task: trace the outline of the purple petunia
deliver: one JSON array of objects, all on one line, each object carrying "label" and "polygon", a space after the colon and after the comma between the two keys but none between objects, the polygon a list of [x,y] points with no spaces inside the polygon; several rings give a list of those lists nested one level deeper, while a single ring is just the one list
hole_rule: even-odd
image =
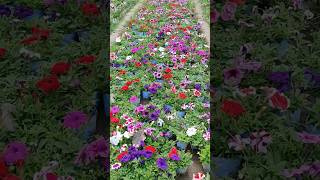
[{"label": "purple petunia", "polygon": [[6,17],[10,16],[11,12],[10,8],[4,5],[0,5],[0,16],[8,16]]},{"label": "purple petunia", "polygon": [[27,146],[24,144],[20,142],[14,141],[16,142],[12,142],[7,145],[3,153],[3,159],[8,165],[12,165],[18,162],[19,161],[24,161],[26,158],[28,154]]},{"label": "purple petunia", "polygon": [[226,21],[233,20],[235,18],[235,14],[237,7],[237,5],[236,4],[231,2],[227,2],[223,7],[223,9],[221,13],[221,16],[222,20]]},{"label": "purple petunia", "polygon": [[163,170],[167,170],[168,169],[168,165],[166,159],[164,158],[158,158],[156,162],[157,165],[159,169]]},{"label": "purple petunia", "polygon": [[73,111],[75,112],[70,112],[64,117],[64,121],[63,124],[65,128],[77,129],[79,128],[88,121],[88,118],[86,114],[82,112],[78,111]]},{"label": "purple petunia", "polygon": [[26,18],[27,17],[33,15],[33,10],[31,8],[23,6],[17,6],[16,8],[15,6],[14,12],[14,16],[20,19]]},{"label": "purple petunia", "polygon": [[228,68],[230,69],[225,69],[223,72],[224,76],[224,80],[225,84],[232,86],[234,86],[240,84],[241,81],[243,77],[243,73],[240,69],[236,68]]}]

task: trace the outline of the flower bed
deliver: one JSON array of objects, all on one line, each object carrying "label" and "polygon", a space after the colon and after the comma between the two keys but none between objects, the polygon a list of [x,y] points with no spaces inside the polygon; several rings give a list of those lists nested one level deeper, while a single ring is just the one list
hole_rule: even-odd
[{"label": "flower bed", "polygon": [[319,75],[320,70],[319,57],[319,31],[312,27],[312,13],[306,9],[302,9],[301,1],[275,1],[255,3],[236,0],[231,0],[227,2],[215,2],[211,17],[212,28],[215,33],[214,50],[212,55],[214,62],[211,68],[214,74],[213,79],[215,88],[214,93],[214,106],[216,110],[214,117],[215,130],[214,137],[215,148],[214,168],[215,176],[242,179],[278,179],[298,177],[303,179],[319,177],[319,123],[318,119],[319,113]]},{"label": "flower bed", "polygon": [[0,97],[1,101],[0,136],[0,179],[54,179],[58,177],[68,179],[87,179],[106,178],[105,168],[98,161],[103,161],[107,156],[107,144],[104,138],[94,134],[95,130],[96,100],[96,92],[104,82],[106,64],[102,59],[107,42],[100,39],[106,35],[104,19],[106,15],[104,9],[97,4],[88,2],[78,4],[72,1],[45,1],[40,3],[33,1],[21,1],[21,3],[1,4],[0,9],[1,38],[0,43],[0,68],[1,84]]},{"label": "flower bed", "polygon": [[[158,179],[171,179],[177,176],[177,173],[183,173],[192,162],[190,151],[186,151],[187,146],[195,151],[203,149],[210,141],[209,118],[209,93],[208,89],[209,75],[207,62],[209,57],[208,47],[199,32],[200,28],[191,9],[195,6],[189,1],[181,1],[174,3],[160,1],[146,0],[143,6],[135,17],[129,24],[128,31],[124,32],[111,47],[110,57],[111,61],[111,131],[110,140],[111,178],[125,177],[129,179],[150,178],[158,177]],[[210,153],[201,153],[209,159]]]},{"label": "flower bed", "polygon": [[114,0],[110,1],[110,25],[111,23],[110,29],[112,33],[115,29],[117,25],[131,8],[133,8],[137,2],[137,0],[125,0],[127,1],[119,0]]}]

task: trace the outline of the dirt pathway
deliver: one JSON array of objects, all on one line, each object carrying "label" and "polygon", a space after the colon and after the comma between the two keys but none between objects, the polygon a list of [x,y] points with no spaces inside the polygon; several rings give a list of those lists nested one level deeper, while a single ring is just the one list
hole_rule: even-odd
[{"label": "dirt pathway", "polygon": [[201,30],[205,36],[206,40],[208,44],[209,47],[210,45],[210,28],[209,24],[205,21],[204,14],[202,10],[202,6],[200,2],[198,1],[200,0],[192,0],[195,6],[196,17],[198,18],[200,24],[201,23],[202,25]]},{"label": "dirt pathway", "polygon": [[139,2],[125,15],[118,25],[114,32],[111,34],[110,39],[110,45],[115,42],[116,38],[120,36],[123,32],[131,18],[132,18],[143,5],[144,0],[139,0]]}]

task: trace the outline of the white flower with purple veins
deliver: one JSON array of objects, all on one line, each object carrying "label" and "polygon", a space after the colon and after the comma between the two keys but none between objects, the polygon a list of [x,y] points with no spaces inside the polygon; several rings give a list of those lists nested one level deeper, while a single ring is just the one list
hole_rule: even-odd
[{"label": "white flower with purple veins", "polygon": [[159,51],[162,52],[166,49],[162,47],[159,47]]},{"label": "white flower with purple veins", "polygon": [[188,106],[189,106],[189,109],[193,110],[195,106],[191,101]]},{"label": "white flower with purple veins", "polygon": [[210,133],[211,132],[207,131],[203,134],[203,138],[207,141],[211,140],[210,139]]},{"label": "white flower with purple veins", "polygon": [[233,137],[232,137],[229,141],[228,145],[230,149],[234,149],[236,151],[241,151],[245,148],[246,144],[249,144],[250,143],[249,139],[244,139],[239,136],[241,135],[237,135]]},{"label": "white flower with purple veins", "polygon": [[184,110],[188,109],[188,105],[184,104],[180,107]]},{"label": "white flower with purple veins", "polygon": [[188,128],[187,132],[186,132],[188,136],[192,136],[196,134],[197,130],[195,127],[190,127],[192,128]]},{"label": "white flower with purple veins", "polygon": [[164,122],[162,119],[158,119],[157,124],[158,126],[162,127]]},{"label": "white flower with purple veins", "polygon": [[114,170],[119,169],[121,167],[121,163],[116,163],[112,165],[111,164],[111,169]]},{"label": "white flower with purple veins", "polygon": [[155,128],[146,128],[144,131],[145,134],[149,136],[151,136],[153,132],[154,130],[155,132]]}]

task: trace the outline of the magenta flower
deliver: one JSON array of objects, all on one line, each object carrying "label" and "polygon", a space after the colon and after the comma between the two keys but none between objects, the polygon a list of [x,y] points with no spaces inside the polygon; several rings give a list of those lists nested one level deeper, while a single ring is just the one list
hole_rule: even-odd
[{"label": "magenta flower", "polygon": [[88,121],[88,118],[86,114],[82,112],[78,111],[74,111],[76,112],[70,112],[64,117],[64,121],[63,124],[65,128],[77,129],[79,128]]},{"label": "magenta flower", "polygon": [[228,68],[223,71],[224,76],[224,80],[225,84],[232,86],[234,86],[240,84],[241,81],[243,77],[243,73],[240,69],[236,68]]},{"label": "magenta flower", "polygon": [[113,114],[117,114],[120,110],[118,106],[113,106],[111,109],[111,113]]},{"label": "magenta flower", "polygon": [[237,6],[236,4],[231,2],[227,2],[223,7],[223,9],[221,15],[222,20],[227,21],[233,20],[235,18],[235,14]]},{"label": "magenta flower", "polygon": [[78,154],[78,155],[75,161],[75,164],[79,165],[83,164],[86,165],[95,160],[99,157],[106,158],[108,155],[109,150],[107,142],[105,139],[105,138],[102,137],[94,141],[89,144],[85,145]]},{"label": "magenta flower", "polygon": [[136,96],[132,96],[131,98],[130,96],[129,102],[132,103],[137,103],[138,101],[138,97]]},{"label": "magenta flower", "polygon": [[213,23],[213,24],[217,22],[220,15],[220,13],[215,9],[214,8],[211,14],[211,23]]},{"label": "magenta flower", "polygon": [[303,142],[304,143],[316,144],[320,144],[320,135],[308,134],[310,133],[303,132],[299,132],[301,133],[297,133],[298,139],[299,140]]},{"label": "magenta flower", "polygon": [[27,146],[24,144],[20,142],[14,141],[16,142],[11,142],[11,143],[7,145],[3,153],[3,159],[8,165],[12,165],[18,162],[19,161],[24,161],[26,158],[28,154]]}]

